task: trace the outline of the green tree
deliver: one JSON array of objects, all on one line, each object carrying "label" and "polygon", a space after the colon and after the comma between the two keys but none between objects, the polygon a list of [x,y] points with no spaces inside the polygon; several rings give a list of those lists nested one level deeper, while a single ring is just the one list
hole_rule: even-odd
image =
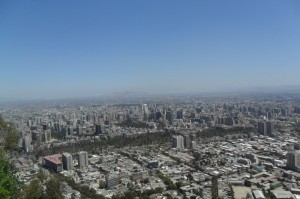
[{"label": "green tree", "polygon": [[6,123],[0,114],[0,136],[3,136],[4,138],[4,143],[1,144],[4,144],[4,149],[10,151],[8,150],[12,150],[16,149],[16,144],[18,143],[20,136],[16,129],[15,129],[11,123]]},{"label": "green tree", "polygon": [[187,178],[191,181],[193,181],[194,180],[192,175],[189,173],[187,176]]},{"label": "green tree", "polygon": [[61,182],[59,178],[55,176],[54,176],[51,178],[45,183],[46,187],[46,197],[44,198],[49,199],[61,199],[63,198],[62,195],[60,188]]},{"label": "green tree", "polygon": [[17,181],[14,175],[14,170],[12,169],[8,159],[6,156],[4,151],[0,148],[0,191],[0,198],[3,199],[15,198],[16,197],[17,189]]},{"label": "green tree", "polygon": [[99,189],[103,189],[107,186],[106,185],[105,181],[101,181],[103,180],[99,181]]},{"label": "green tree", "polygon": [[42,182],[43,182],[47,179],[47,175],[44,173],[43,169],[40,168],[37,174],[37,178]]},{"label": "green tree", "polygon": [[8,150],[14,150],[18,147],[16,145],[19,140],[20,136],[18,132],[13,127],[9,126],[5,129],[5,130],[7,134],[6,133],[5,142],[5,149]]},{"label": "green tree", "polygon": [[25,199],[41,199],[45,198],[45,194],[44,193],[43,188],[39,180],[37,179],[36,179],[32,181],[31,182],[29,185],[25,185],[20,195],[21,195],[20,198]]}]

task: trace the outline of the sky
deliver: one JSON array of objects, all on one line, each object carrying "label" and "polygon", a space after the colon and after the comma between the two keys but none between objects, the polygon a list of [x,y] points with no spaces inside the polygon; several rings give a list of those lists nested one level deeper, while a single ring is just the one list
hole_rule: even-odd
[{"label": "sky", "polygon": [[296,0],[279,1],[269,0],[253,0],[249,1],[233,0],[228,1],[220,0],[125,0],[67,0],[55,1],[51,0],[33,1],[0,0],[0,98],[28,99],[45,98],[92,97],[127,92],[155,94],[212,92],[253,87],[261,87],[289,85],[300,86],[300,1]]}]

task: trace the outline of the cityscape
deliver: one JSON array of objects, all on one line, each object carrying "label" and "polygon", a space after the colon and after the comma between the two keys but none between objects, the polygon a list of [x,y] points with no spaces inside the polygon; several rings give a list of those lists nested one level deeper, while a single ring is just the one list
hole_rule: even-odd
[{"label": "cityscape", "polygon": [[0,199],[300,199],[300,0],[254,0],[248,1],[226,0],[125,0],[64,0],[22,1],[0,0]]},{"label": "cityscape", "polygon": [[17,169],[17,181],[30,185],[42,172],[45,180],[59,174],[60,178],[61,193],[63,198],[132,198],[137,197],[152,198],[299,198],[300,145],[299,141],[300,123],[300,96],[296,94],[252,94],[254,95],[216,96],[173,96],[154,98],[150,100],[132,98],[111,100],[99,99],[90,99],[55,101],[28,102],[7,105],[2,103],[1,114],[7,120],[13,123],[20,136],[18,143],[18,153],[11,154],[13,168]]}]

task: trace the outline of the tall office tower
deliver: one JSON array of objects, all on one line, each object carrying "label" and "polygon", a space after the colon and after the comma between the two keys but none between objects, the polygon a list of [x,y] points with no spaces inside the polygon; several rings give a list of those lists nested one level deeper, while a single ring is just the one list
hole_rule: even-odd
[{"label": "tall office tower", "polygon": [[175,118],[179,119],[183,119],[183,112],[184,111],[181,110],[177,111],[177,117]]},{"label": "tall office tower", "polygon": [[61,132],[61,125],[58,123],[54,123],[54,130],[60,132]]},{"label": "tall office tower", "polygon": [[191,149],[195,149],[197,145],[196,141],[192,141],[191,144]]},{"label": "tall office tower", "polygon": [[48,130],[48,124],[43,124],[42,126],[44,131]]},{"label": "tall office tower", "polygon": [[183,149],[184,147],[184,138],[181,136],[173,136],[172,138],[173,148]]},{"label": "tall office tower", "polygon": [[91,120],[91,116],[92,115],[88,114],[86,116],[86,121],[90,122],[89,121]]},{"label": "tall office tower", "polygon": [[281,115],[285,117],[287,117],[288,113],[287,115],[287,109],[283,108],[279,111],[281,111]]},{"label": "tall office tower", "polygon": [[67,135],[73,135],[73,130],[72,126],[68,126],[67,131]]},{"label": "tall office tower", "polygon": [[77,135],[82,135],[83,134],[83,130],[81,125],[79,125],[76,127],[76,131]]},{"label": "tall office tower", "polygon": [[32,120],[28,120],[27,122],[27,126],[31,127],[33,123]]},{"label": "tall office tower", "polygon": [[281,111],[281,115],[285,117],[288,117],[290,114],[290,108],[288,107],[284,108],[282,108]]},{"label": "tall office tower", "polygon": [[148,113],[149,109],[148,111],[148,105],[147,104],[143,104],[142,107],[142,111]]},{"label": "tall office tower", "polygon": [[99,124],[97,124],[95,128],[95,134],[98,135],[102,133],[101,125]]},{"label": "tall office tower", "polygon": [[300,170],[300,151],[298,150],[299,151],[295,151],[287,153],[287,163],[286,165],[287,169],[293,170],[299,172]]},{"label": "tall office tower", "polygon": [[72,155],[69,153],[62,153],[62,157],[63,167],[64,170],[72,170],[73,168],[73,162]]},{"label": "tall office tower", "polygon": [[35,131],[35,132],[32,133],[32,140],[35,141],[35,142],[38,146],[41,145],[42,140],[42,136],[40,132]]},{"label": "tall office tower", "polygon": [[119,184],[120,182],[120,176],[118,174],[112,173],[110,173],[106,175],[105,178],[106,183],[106,187],[109,189]]},{"label": "tall office tower", "polygon": [[267,135],[267,126],[265,122],[259,122],[258,125],[258,133],[262,135]]},{"label": "tall office tower", "polygon": [[88,153],[85,151],[82,151],[78,152],[78,164],[80,169],[84,169],[88,167]]},{"label": "tall office tower", "polygon": [[142,116],[144,121],[148,121],[148,113],[149,115],[148,105],[147,104],[143,104],[142,107]]},{"label": "tall office tower", "polygon": [[295,107],[294,112],[295,113],[300,114],[300,107]]},{"label": "tall office tower", "polygon": [[190,135],[184,135],[184,146],[186,149],[190,149],[191,147],[191,140],[192,142]]},{"label": "tall office tower", "polygon": [[99,121],[98,113],[97,115],[96,113],[93,117],[94,123],[98,123]]},{"label": "tall office tower", "polygon": [[231,126],[235,125],[235,121],[233,117],[226,117],[225,119],[225,123],[224,121],[225,125]]},{"label": "tall office tower", "polygon": [[23,140],[24,140],[23,145],[24,143],[24,148],[26,152],[30,152],[31,150],[31,137],[28,135],[26,135]]},{"label": "tall office tower", "polygon": [[267,134],[269,135],[273,134],[274,128],[274,122],[269,121],[268,123],[267,121]]},{"label": "tall office tower", "polygon": [[43,133],[43,141],[45,142],[49,142],[51,139],[51,131],[49,130],[45,131]]},{"label": "tall office tower", "polygon": [[42,118],[40,117],[36,117],[35,120],[37,125],[41,124],[42,122]]},{"label": "tall office tower", "polygon": [[166,112],[166,118],[171,126],[172,125],[173,125],[174,118],[174,114],[172,110],[170,110]]},{"label": "tall office tower", "polygon": [[286,107],[287,112],[287,116],[290,116],[291,112],[291,108],[290,107]]}]

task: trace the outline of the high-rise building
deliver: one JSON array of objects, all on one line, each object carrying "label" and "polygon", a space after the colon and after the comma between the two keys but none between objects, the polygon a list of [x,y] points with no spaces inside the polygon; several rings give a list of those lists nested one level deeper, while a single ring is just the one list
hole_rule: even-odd
[{"label": "high-rise building", "polygon": [[184,138],[181,136],[173,136],[172,138],[173,148],[183,149],[184,147]]},{"label": "high-rise building", "polygon": [[192,141],[191,144],[191,149],[195,149],[197,145],[196,141]]},{"label": "high-rise building", "polygon": [[267,135],[267,126],[265,122],[259,122],[258,125],[258,133],[262,135]]},{"label": "high-rise building", "polygon": [[225,119],[225,123],[224,121],[225,125],[231,126],[235,125],[235,121],[233,117],[226,117]]},{"label": "high-rise building", "polygon": [[141,118],[145,121],[148,121],[148,113],[149,115],[148,105],[147,104],[143,104],[142,107],[142,117],[144,118]]},{"label": "high-rise building", "polygon": [[190,149],[191,147],[191,140],[192,142],[190,135],[184,135],[184,146],[186,149]]},{"label": "high-rise building", "polygon": [[295,113],[300,114],[300,107],[295,107],[294,112]]},{"label": "high-rise building", "polygon": [[102,133],[101,125],[99,124],[97,124],[95,128],[95,134],[98,135]]},{"label": "high-rise building", "polygon": [[26,152],[30,152],[32,147],[31,146],[31,142],[32,140],[30,136],[28,135],[27,134],[24,138],[24,148]]},{"label": "high-rise building", "polygon": [[34,131],[32,134],[32,140],[37,144],[35,145],[39,145],[37,146],[41,145],[42,140],[42,136],[40,132]]},{"label": "high-rise building", "polygon": [[282,108],[281,111],[281,115],[285,117],[288,117],[290,114],[290,107],[284,107],[286,108]]},{"label": "high-rise building", "polygon": [[62,157],[63,169],[66,170],[72,170],[73,168],[73,162],[72,155],[69,153],[62,153]]},{"label": "high-rise building", "polygon": [[173,126],[174,118],[174,114],[172,110],[170,110],[166,112],[166,118],[171,126],[172,124]]},{"label": "high-rise building", "polygon": [[49,142],[51,139],[51,131],[49,130],[45,131],[43,133],[43,141],[45,142]]},{"label": "high-rise building", "polygon": [[177,111],[177,119],[183,119],[183,112],[184,111],[181,110]]},{"label": "high-rise building", "polygon": [[52,170],[56,172],[61,172],[63,167],[61,160],[62,159],[62,155],[60,154],[56,154],[54,155],[46,156],[43,158],[44,166],[47,168]]},{"label": "high-rise building", "polygon": [[268,123],[267,121],[267,134],[269,135],[273,134],[274,128],[274,122],[269,121]]},{"label": "high-rise building", "polygon": [[78,152],[78,164],[80,169],[86,169],[88,166],[88,153],[85,151],[82,151]]},{"label": "high-rise building", "polygon": [[79,125],[76,127],[76,131],[77,135],[82,135],[83,134],[83,130],[81,125]]},{"label": "high-rise building", "polygon": [[287,161],[286,168],[292,170],[299,172],[300,170],[300,151],[298,150],[296,151],[295,151],[287,153]]},{"label": "high-rise building", "polygon": [[73,135],[73,130],[72,126],[69,126],[67,129],[67,135]]},{"label": "high-rise building", "polygon": [[148,113],[148,105],[147,104],[143,104],[142,107],[142,111]]},{"label": "high-rise building", "polygon": [[48,124],[43,124],[42,126],[44,131],[48,130]]},{"label": "high-rise building", "polygon": [[118,174],[116,174],[110,173],[106,175],[105,178],[106,183],[106,187],[109,189],[119,184],[120,182],[120,178]]}]

